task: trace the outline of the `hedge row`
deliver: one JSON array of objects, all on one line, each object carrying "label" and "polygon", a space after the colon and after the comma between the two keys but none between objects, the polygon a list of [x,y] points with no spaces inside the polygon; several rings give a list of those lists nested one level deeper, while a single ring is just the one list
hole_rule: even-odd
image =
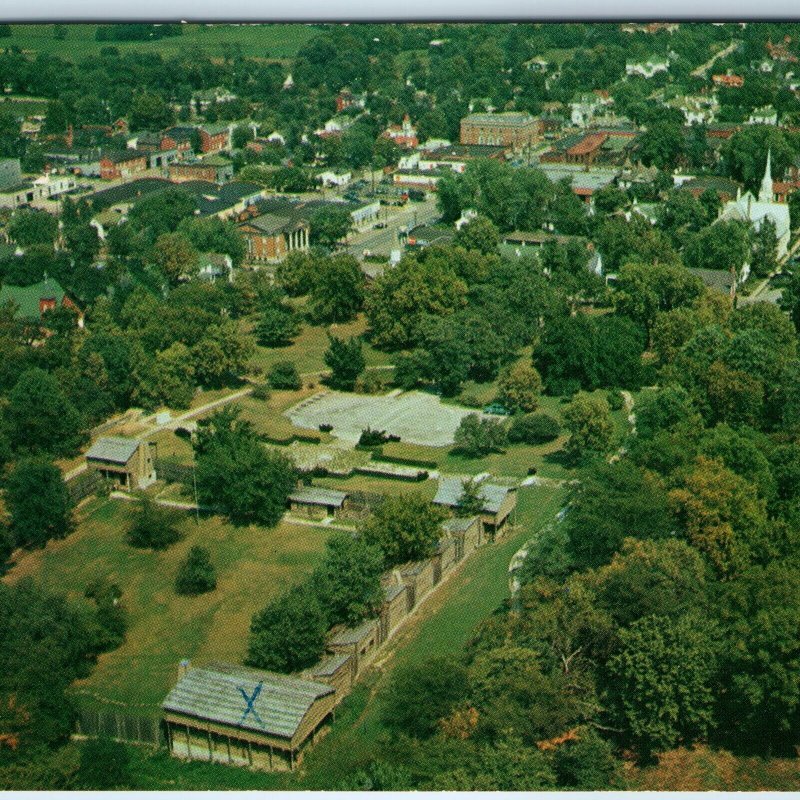
[{"label": "hedge row", "polygon": [[373,466],[371,467],[356,467],[353,472],[369,476],[377,476],[389,479],[411,482],[421,482],[427,480],[429,476],[428,471],[422,470],[414,475],[405,475],[389,471],[384,471]]},{"label": "hedge row", "polygon": [[382,461],[393,464],[404,465],[415,467],[419,467],[423,469],[437,469],[439,465],[435,461],[406,457],[402,457],[387,455],[383,452],[383,448],[372,448],[373,456]]},{"label": "hedge row", "polygon": [[260,434],[260,440],[270,444],[282,446],[288,446],[295,442],[314,444],[321,444],[321,437],[314,434],[294,434],[288,437],[272,437],[265,434]]}]

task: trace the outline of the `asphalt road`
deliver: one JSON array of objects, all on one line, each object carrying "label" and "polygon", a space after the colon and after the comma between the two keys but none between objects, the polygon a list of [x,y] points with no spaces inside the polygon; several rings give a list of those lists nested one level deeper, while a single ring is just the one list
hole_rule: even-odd
[{"label": "asphalt road", "polygon": [[400,249],[398,234],[401,228],[407,228],[432,222],[439,218],[439,214],[436,204],[436,195],[429,195],[425,202],[414,202],[410,201],[403,207],[384,207],[387,213],[386,218],[381,214],[381,221],[386,221],[388,227],[381,229],[372,229],[350,235],[347,248],[350,253],[359,258],[363,256],[364,250],[368,250],[372,253],[382,255],[389,256],[392,249]]}]

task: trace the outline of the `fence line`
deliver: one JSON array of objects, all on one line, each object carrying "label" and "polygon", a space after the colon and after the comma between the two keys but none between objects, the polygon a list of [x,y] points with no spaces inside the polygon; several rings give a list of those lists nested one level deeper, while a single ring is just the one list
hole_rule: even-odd
[{"label": "fence line", "polygon": [[109,710],[78,708],[75,726],[75,734],[80,736],[97,737],[106,737],[134,744],[145,744],[158,747],[167,747],[167,741],[159,718],[131,714],[109,709]]}]

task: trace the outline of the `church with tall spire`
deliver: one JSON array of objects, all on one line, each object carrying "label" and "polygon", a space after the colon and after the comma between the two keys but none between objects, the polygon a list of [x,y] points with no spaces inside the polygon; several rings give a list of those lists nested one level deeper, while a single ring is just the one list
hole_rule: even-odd
[{"label": "church with tall spire", "polygon": [[767,153],[765,169],[757,197],[749,190],[744,194],[739,194],[736,199],[725,204],[718,220],[739,220],[759,230],[764,220],[770,220],[775,226],[775,231],[778,242],[777,247],[777,257],[785,255],[790,241],[791,224],[788,204],[775,202],[770,149]]}]

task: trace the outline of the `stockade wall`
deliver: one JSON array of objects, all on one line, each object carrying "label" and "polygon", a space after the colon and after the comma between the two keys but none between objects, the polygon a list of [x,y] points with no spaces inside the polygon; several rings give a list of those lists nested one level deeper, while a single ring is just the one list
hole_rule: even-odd
[{"label": "stockade wall", "polygon": [[96,709],[80,708],[77,713],[75,729],[76,734],[91,737],[107,737],[131,743],[152,745],[158,747],[167,747],[167,742],[159,718],[134,715],[110,709]]}]

